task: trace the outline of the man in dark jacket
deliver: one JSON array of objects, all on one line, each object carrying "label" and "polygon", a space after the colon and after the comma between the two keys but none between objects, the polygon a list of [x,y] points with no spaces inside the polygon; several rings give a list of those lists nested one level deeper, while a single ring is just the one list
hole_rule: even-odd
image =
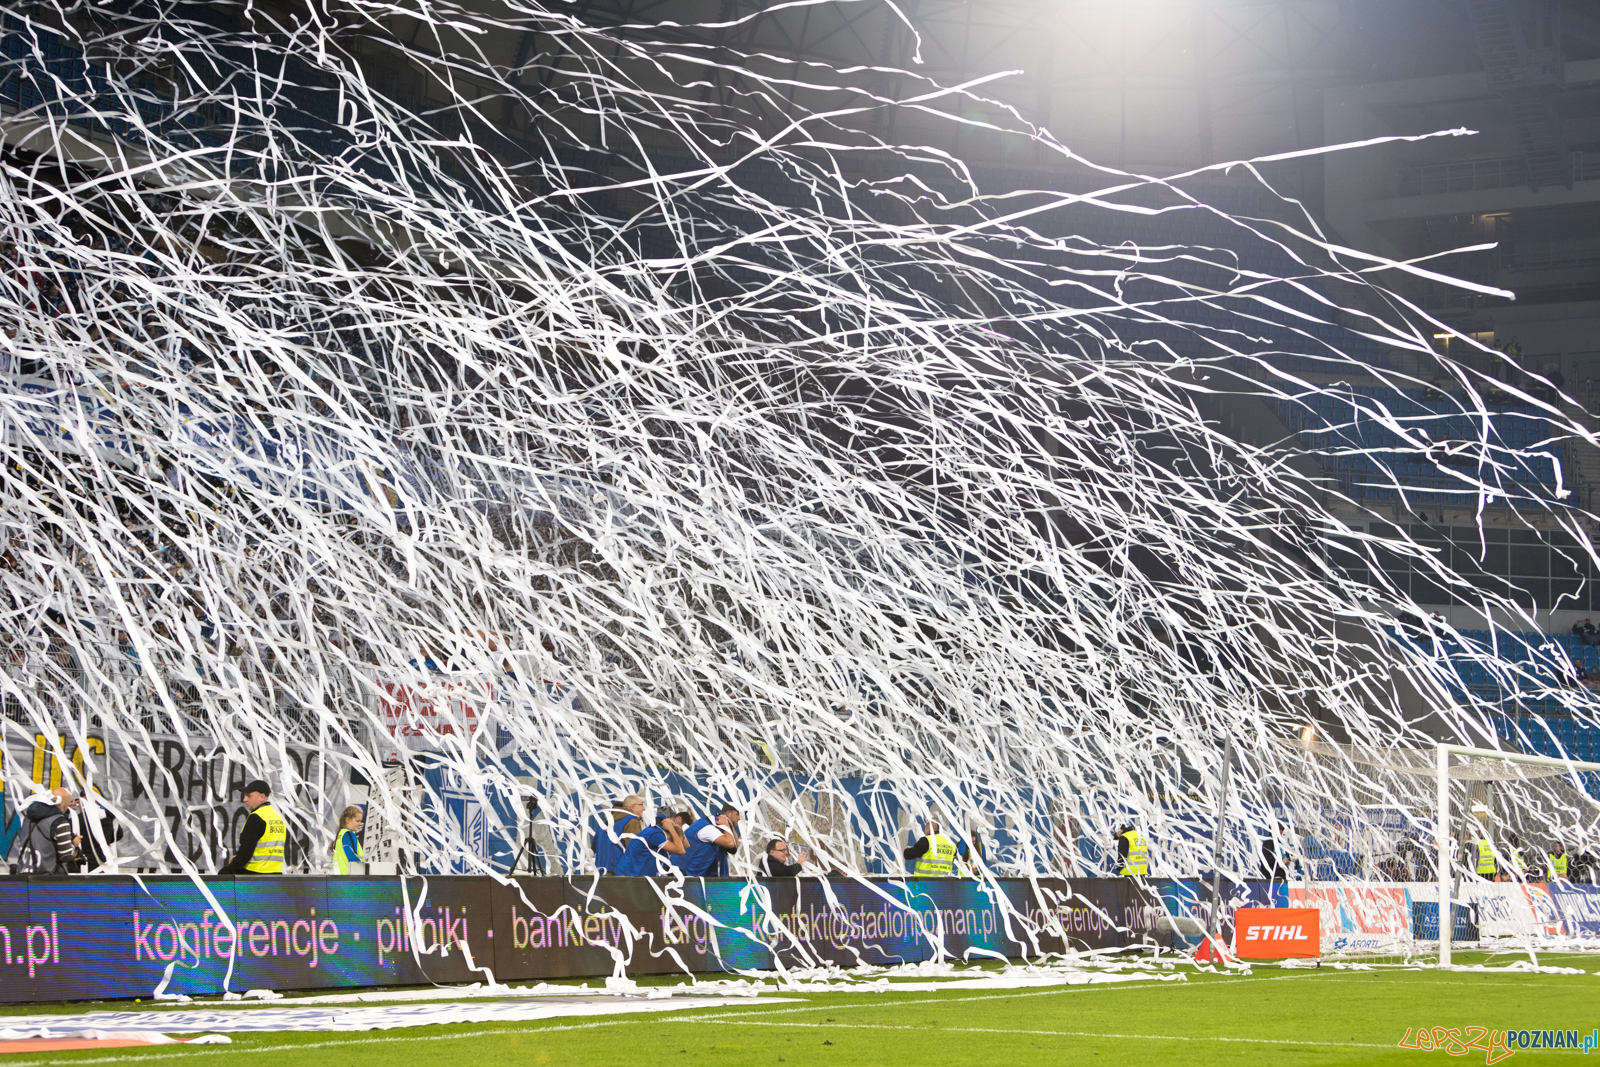
[{"label": "man in dark jacket", "polygon": [[75,813],[76,829],[80,844],[81,861],[74,873],[95,871],[107,863],[106,851],[101,842],[109,845],[122,839],[122,830],[111,813],[105,812],[99,820],[100,833],[98,837],[91,831],[87,813],[80,801]]},{"label": "man in dark jacket", "polygon": [[1286,882],[1289,876],[1287,865],[1282,857],[1278,855],[1276,843],[1273,837],[1269,835],[1263,838],[1261,849],[1262,857],[1262,879],[1271,882]]},{"label": "man in dark jacket", "polygon": [[798,862],[791,862],[791,847],[788,841],[782,838],[773,838],[768,843],[764,854],[757,864],[759,877],[773,879],[795,877],[801,873],[802,864]]},{"label": "man in dark jacket", "polygon": [[80,858],[78,838],[74,836],[69,810],[77,803],[71,791],[63,787],[50,790],[51,798],[38,797],[23,810],[23,841],[16,872],[22,874],[67,875],[70,866]]},{"label": "man in dark jacket", "polygon": [[253,874],[282,875],[284,865],[286,836],[286,823],[270,802],[270,788],[264,780],[253,780],[244,787],[242,801],[251,813],[240,832],[238,849],[232,859],[219,873],[224,874]]}]

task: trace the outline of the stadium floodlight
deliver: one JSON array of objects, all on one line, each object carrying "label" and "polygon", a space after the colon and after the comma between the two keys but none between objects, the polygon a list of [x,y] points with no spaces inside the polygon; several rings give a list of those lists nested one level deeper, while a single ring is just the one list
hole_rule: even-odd
[{"label": "stadium floodlight", "polygon": [[1557,758],[1446,744],[1436,746],[1437,768],[1437,863],[1439,914],[1439,964],[1448,967],[1451,963],[1453,923],[1451,892],[1451,875],[1452,859],[1449,832],[1450,809],[1449,798],[1449,783],[1451,776],[1451,755],[1473,758],[1487,758],[1532,766],[1563,769],[1575,775],[1581,771],[1600,771],[1600,764]]}]

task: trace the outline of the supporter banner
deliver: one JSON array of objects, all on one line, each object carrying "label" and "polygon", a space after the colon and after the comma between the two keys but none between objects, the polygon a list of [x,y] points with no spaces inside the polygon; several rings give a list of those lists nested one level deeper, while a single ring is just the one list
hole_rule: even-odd
[{"label": "supporter banner", "polygon": [[377,717],[394,744],[384,757],[398,759],[401,751],[432,752],[444,747],[459,750],[470,745],[479,731],[492,721],[492,710],[500,698],[493,682],[480,679],[463,680],[449,675],[425,676],[422,680],[402,681],[385,680],[378,683]]},{"label": "supporter banner", "polygon": [[[1015,880],[995,886],[958,879],[857,882],[808,879],[767,882],[693,881],[678,888],[652,879],[602,878],[585,882],[533,877],[502,883],[485,877],[207,879],[92,877],[58,881],[0,880],[0,1001],[99,999],[150,995],[156,989],[192,995],[253,988],[303,989],[550,978],[609,974],[758,969],[829,962],[847,965],[917,962],[938,957],[993,958],[1151,943],[1159,905],[1149,889],[1130,880]],[[1032,938],[1023,929],[1029,921],[1043,932]]]},{"label": "supporter banner", "polygon": [[1576,884],[1560,881],[1547,883],[1547,888],[1558,908],[1565,925],[1565,933],[1575,937],[1600,937],[1600,886]]},{"label": "supporter banner", "polygon": [[[13,786],[22,778],[47,788],[63,785],[81,792],[85,783],[99,796],[116,804],[127,816],[116,820],[106,855],[116,855],[123,867],[154,867],[175,861],[138,843],[158,840],[158,828],[165,825],[182,853],[202,871],[216,870],[230,856],[248,812],[242,804],[243,784],[259,776],[273,783],[288,778],[273,767],[248,767],[229,760],[217,743],[193,736],[186,743],[174,737],[153,735],[136,755],[110,737],[89,734],[81,746],[66,734],[54,738],[21,732],[15,723],[7,723],[4,740],[4,767]],[[312,846],[304,828],[294,820],[311,815],[319,827],[333,825],[344,797],[342,762],[316,749],[291,744],[284,747],[296,780],[307,784],[278,808],[291,820],[285,858],[292,866]],[[16,789],[5,801],[4,823],[12,820]],[[80,827],[85,837],[92,836],[89,828]]]},{"label": "supporter banner", "polygon": [[1233,916],[1236,939],[1234,945],[1235,955],[1242,959],[1317,958],[1321,952],[1320,928],[1321,912],[1314,908],[1238,908]]},{"label": "supporter banner", "polygon": [[93,391],[65,388],[53,380],[19,375],[8,380],[6,415],[0,415],[0,439],[14,447],[42,448],[77,455],[94,454],[127,468],[133,468],[139,462],[120,411]]}]

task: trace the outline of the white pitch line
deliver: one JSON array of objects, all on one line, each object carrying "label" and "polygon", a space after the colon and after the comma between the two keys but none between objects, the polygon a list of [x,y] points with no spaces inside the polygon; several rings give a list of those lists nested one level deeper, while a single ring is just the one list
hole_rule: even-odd
[{"label": "white pitch line", "polygon": [[[1237,1043],[1315,1047],[1337,1047],[1394,1048],[1398,1045],[1372,1043],[1320,1041],[1231,1037],[1112,1033],[1102,1032],[962,1027],[923,1027],[889,1024],[783,1022],[771,1023],[750,1021],[736,1024],[744,1026],[826,1028],[831,1029],[901,1031],[915,1031],[929,1034],[960,1033],[1007,1034],[1044,1036],[1065,1036],[1127,1040],[1141,1040]],[[676,1020],[684,1022],[715,1021],[699,1017]]]},{"label": "white pitch line", "polygon": [[[76,1059],[70,1063],[92,1064],[145,1062],[172,1058],[303,1050],[361,1045],[432,1042],[507,1035],[588,1030],[640,1023],[733,1022],[737,1025],[826,1027],[835,1026],[852,1029],[916,1030],[922,1028],[885,1025],[822,1023],[764,1023],[758,1018],[818,1011],[839,1011],[908,1006],[931,1003],[939,1005],[1008,999],[1022,999],[1084,991],[1168,988],[1170,983],[1130,983],[1060,987],[1046,990],[940,998],[928,995],[911,1000],[877,1001],[854,1004],[821,1004],[790,1008],[644,1018],[620,1017],[582,1024],[542,1025],[533,1020],[527,1026],[424,1036],[401,1035],[268,1045],[249,1045],[144,1054],[136,1053]],[[1380,1044],[1294,1041],[1281,1039],[1122,1034],[1091,1032],[938,1027],[927,1032],[1013,1033],[1040,1036],[1070,1036],[1115,1039],[1163,1040],[1339,1048],[1382,1048],[1399,1047]],[[1202,985],[1243,984],[1330,976],[1310,971],[1297,974],[1217,980]],[[62,1060],[7,1060],[4,1067],[47,1067]],[[1338,979],[1347,981],[1360,976],[1342,976]]]},{"label": "white pitch line", "polygon": [[[526,1028],[503,1028],[492,1030],[421,1036],[400,1036],[344,1040],[231,1047],[205,1047],[200,1049],[158,1053],[150,1055],[130,1054],[86,1058],[67,1061],[74,1064],[131,1063],[176,1058],[226,1055],[230,1053],[266,1053],[358,1045],[409,1042],[429,1042],[528,1033]],[[5,1067],[48,1067],[64,1062],[58,1059],[38,1060],[8,1060]],[[539,1032],[548,1032],[599,1028],[599,1024],[578,1024],[538,1028]]]}]

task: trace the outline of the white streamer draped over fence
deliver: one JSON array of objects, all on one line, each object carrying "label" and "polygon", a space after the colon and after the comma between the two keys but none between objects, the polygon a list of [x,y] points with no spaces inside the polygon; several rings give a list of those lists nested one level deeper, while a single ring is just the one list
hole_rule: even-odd
[{"label": "white streamer draped over fence", "polygon": [[[1259,398],[1285,414],[1335,394],[1394,435],[1393,457],[1433,466],[1462,506],[1567,532],[1581,561],[1595,558],[1553,442],[1594,440],[1559,399],[1518,392],[1543,440],[1511,446],[1492,433],[1487,382],[1465,363],[1436,362],[1431,334],[1449,331],[1406,295],[1405,279],[1445,275],[1342,248],[1246,161],[1161,179],[1083,160],[1023,117],[984,99],[983,83],[940,86],[912,70],[856,70],[744,51],[716,40],[715,26],[589,22],[567,3],[305,5],[296,16],[247,5],[25,3],[4,15],[4,678],[9,783],[54,771],[96,786],[129,774],[141,795],[194,796],[170,819],[125,789],[99,791],[139,863],[203,871],[230,842],[197,849],[185,834],[196,813],[238,801],[187,790],[184,768],[209,760],[271,777],[314,862],[352,775],[370,783],[372,814],[422,869],[505,871],[506,857],[471,845],[447,791],[473,813],[478,834],[514,838],[529,796],[548,847],[570,873],[585,864],[591,821],[616,796],[738,804],[748,839],[785,828],[855,873],[897,869],[900,823],[934,814],[991,844],[983,869],[997,873],[1104,872],[1095,852],[1124,820],[1151,838],[1160,873],[1190,876],[1210,866],[1212,822],[1225,739],[1236,748],[1228,870],[1248,873],[1269,810],[1418,803],[1374,763],[1319,762],[1276,740],[1307,725],[1369,754],[1426,747],[1436,735],[1496,745],[1501,708],[1460,687],[1440,643],[1457,639],[1383,576],[1380,550],[1516,630],[1530,612],[1402,533],[1375,535],[1293,453],[1303,446],[1242,444],[1206,415],[1220,392]],[[981,130],[1049,161],[1058,180],[1003,188],[941,149],[895,141],[889,116]],[[1429,384],[1402,367],[1446,376],[1439,387],[1482,432],[1444,442],[1338,380],[1358,373],[1407,390]],[[1452,647],[1462,657],[1595,721],[1552,648]],[[1581,801],[1544,813],[1552,825],[1581,821]]]}]

